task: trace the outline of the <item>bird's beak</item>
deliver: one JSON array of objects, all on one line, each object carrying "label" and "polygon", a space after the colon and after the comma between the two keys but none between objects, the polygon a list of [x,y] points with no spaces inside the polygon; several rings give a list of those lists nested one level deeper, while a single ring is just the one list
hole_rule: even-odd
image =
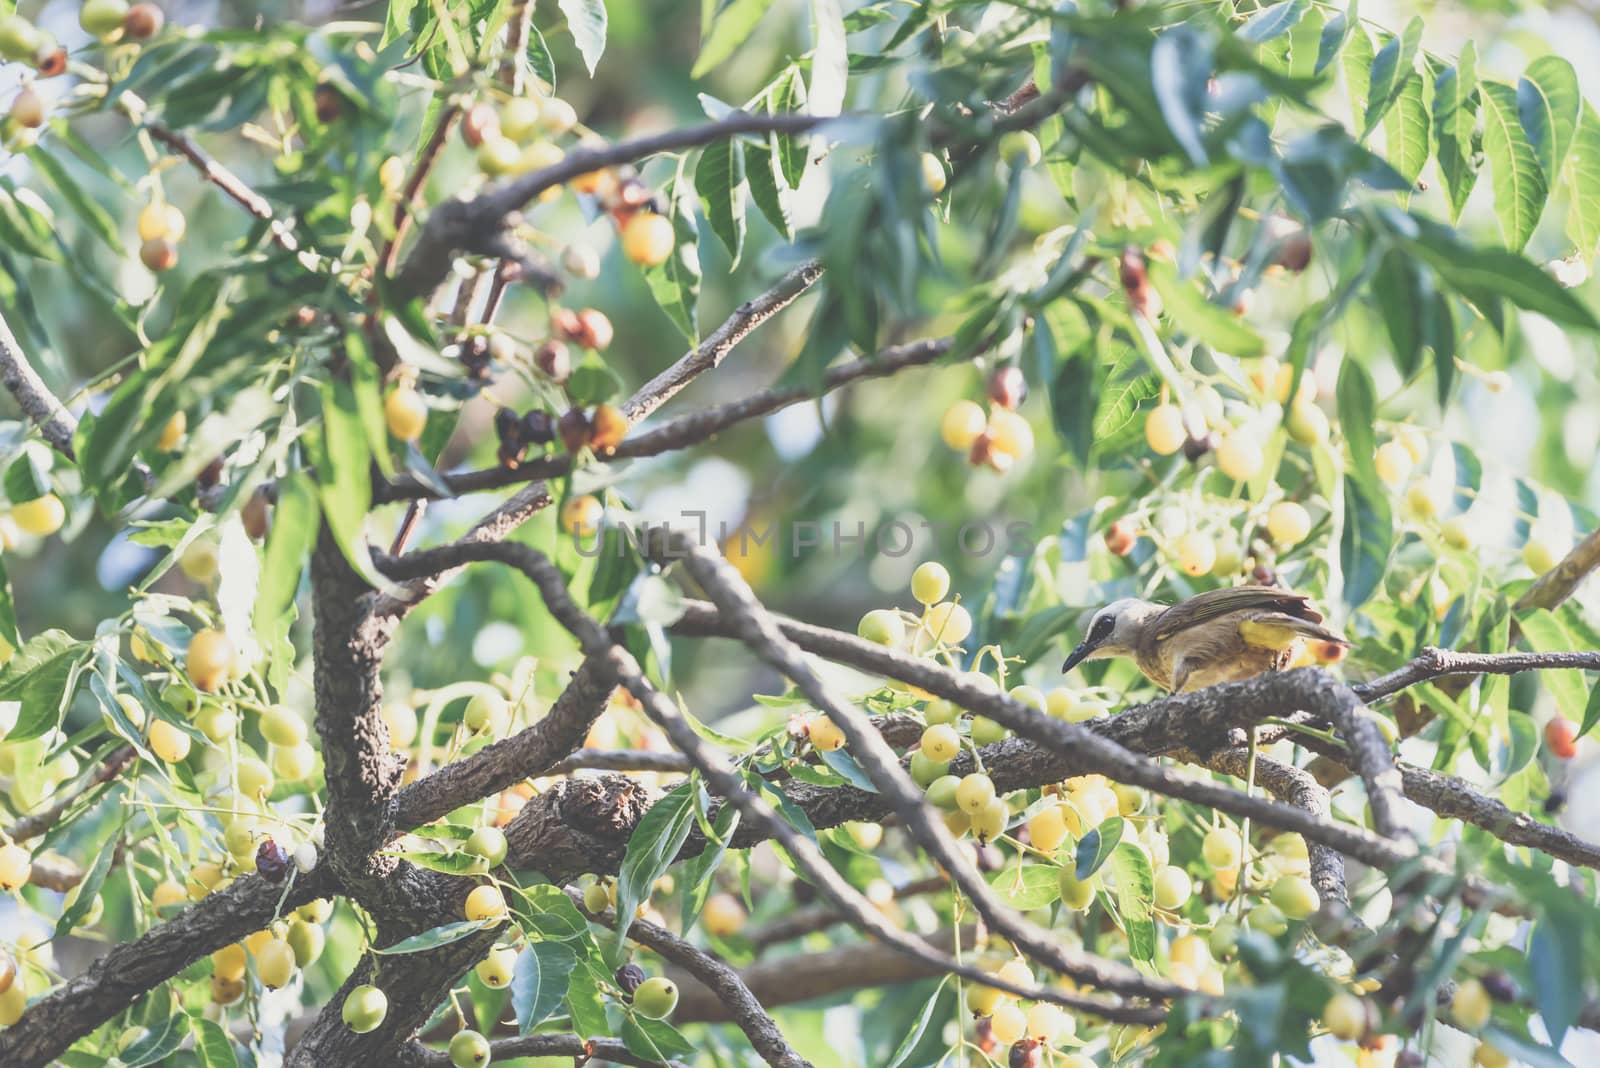
[{"label": "bird's beak", "polygon": [[1061,670],[1064,675],[1087,658],[1094,648],[1087,638],[1073,649],[1064,662]]}]

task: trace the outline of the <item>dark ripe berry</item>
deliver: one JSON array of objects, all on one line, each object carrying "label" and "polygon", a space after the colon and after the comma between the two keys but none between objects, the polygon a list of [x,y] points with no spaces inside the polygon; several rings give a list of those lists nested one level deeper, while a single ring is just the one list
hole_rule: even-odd
[{"label": "dark ripe berry", "polygon": [[314,102],[316,117],[322,124],[330,124],[339,119],[343,109],[343,97],[331,84],[323,83],[317,86],[314,92]]},{"label": "dark ripe berry", "polygon": [[477,148],[490,136],[498,132],[498,118],[495,109],[487,103],[479,102],[468,109],[462,119],[461,130],[463,139],[469,147]]},{"label": "dark ripe berry", "polygon": [[542,409],[533,409],[523,415],[522,422],[522,439],[530,444],[543,445],[556,439],[556,421],[549,412]]},{"label": "dark ripe berry", "polygon": [[614,329],[608,317],[596,309],[587,308],[577,313],[579,329],[573,336],[573,340],[582,347],[602,352],[609,347],[614,335]]},{"label": "dark ripe berry", "polygon": [[1215,448],[1218,442],[1215,434],[1208,433],[1204,435],[1187,437],[1183,446],[1184,456],[1191,462],[1195,462]]},{"label": "dark ripe berry", "polygon": [[65,48],[58,46],[35,57],[36,68],[39,78],[52,78],[65,72],[67,64],[67,54]]},{"label": "dark ripe berry", "polygon": [[282,881],[287,874],[291,861],[290,854],[273,840],[268,837],[260,843],[256,856],[257,871],[263,878],[274,883]]},{"label": "dark ripe berry", "polygon": [[1484,989],[1493,1000],[1504,1002],[1512,1002],[1516,1000],[1518,995],[1517,987],[1513,981],[1505,972],[1496,970],[1487,973],[1482,976],[1480,981]]},{"label": "dark ripe berry", "polygon": [[588,416],[581,408],[573,407],[561,416],[557,425],[558,432],[564,446],[570,452],[575,452],[587,445],[590,437],[590,421]]},{"label": "dark ripe berry", "polygon": [[990,1054],[997,1048],[998,1042],[992,1032],[991,1017],[985,1016],[977,1020],[975,1026],[975,1042],[979,1051],[985,1054]]},{"label": "dark ripe berry", "polygon": [[303,329],[308,328],[315,324],[318,314],[315,307],[308,305],[301,305],[293,313],[291,319],[293,325]]},{"label": "dark ripe berry", "polygon": [[654,197],[653,191],[643,182],[637,178],[631,178],[622,184],[617,193],[616,203],[618,208],[630,211],[635,211],[650,205]]},{"label": "dark ripe berry", "polygon": [[1123,247],[1119,267],[1119,277],[1124,290],[1130,293],[1144,288],[1147,284],[1147,273],[1145,256],[1137,247],[1131,245]]},{"label": "dark ripe berry", "polygon": [[657,192],[652,195],[647,206],[653,213],[665,216],[670,214],[670,204],[664,193]]},{"label": "dark ripe berry", "polygon": [[1019,368],[1013,365],[998,368],[990,379],[988,386],[988,397],[995,404],[1006,409],[1015,410],[1019,408],[1026,398],[1027,388],[1025,377]]},{"label": "dark ripe berry", "polygon": [[551,311],[550,320],[552,334],[562,341],[576,341],[583,330],[583,325],[578,313],[570,309],[557,307]]},{"label": "dark ripe berry", "polygon": [[994,439],[990,433],[986,431],[974,440],[969,453],[969,462],[974,466],[988,466],[1002,474],[1012,466],[1014,459],[1011,454],[994,447]]},{"label": "dark ripe berry", "polygon": [[1277,577],[1274,569],[1266,564],[1257,564],[1251,572],[1252,581],[1258,585],[1275,586]]},{"label": "dark ripe berry", "polygon": [[997,871],[1004,865],[1004,857],[999,848],[990,843],[986,843],[976,847],[976,867],[983,872],[990,872]]},{"label": "dark ripe berry", "polygon": [[614,976],[616,984],[623,994],[630,997],[646,979],[647,975],[643,969],[636,964],[628,963],[617,969]]},{"label": "dark ripe berry", "polygon": [[1569,799],[1565,785],[1555,787],[1543,803],[1543,810],[1548,816],[1561,812],[1566,806]]},{"label": "dark ripe berry", "polygon": [[519,466],[526,443],[523,433],[522,420],[514,410],[508,407],[500,407],[495,414],[494,423],[498,439],[497,455],[500,463],[508,468],[515,469]]},{"label": "dark ripe berry", "polygon": [[612,453],[623,440],[629,428],[629,421],[621,410],[610,404],[601,404],[596,407],[591,419],[590,445],[598,453],[604,455]]},{"label": "dark ripe berry", "polygon": [[1307,234],[1302,230],[1283,241],[1277,250],[1274,262],[1287,270],[1297,273],[1304,271],[1311,261],[1313,249],[1312,242]]},{"label": "dark ripe berry", "polygon": [[538,369],[558,384],[567,382],[572,370],[572,364],[568,347],[559,340],[547,340],[536,349],[534,356],[535,363]]},{"label": "dark ripe berry", "polygon": [[129,9],[123,20],[123,31],[126,37],[133,40],[147,39],[160,32],[164,25],[165,17],[161,9],[150,3],[137,3]]},{"label": "dark ripe berry", "polygon": [[271,510],[264,491],[257,489],[241,510],[241,520],[248,537],[254,540],[259,541],[265,538],[270,528]]},{"label": "dark ripe berry", "polygon": [[220,482],[223,471],[223,459],[219,457],[214,459],[203,468],[196,477],[196,484],[203,489],[208,489],[215,486]]},{"label": "dark ripe berry", "polygon": [[1040,1068],[1042,1061],[1042,1047],[1039,1042],[1031,1038],[1023,1038],[1012,1045],[1009,1054],[1009,1068]]}]

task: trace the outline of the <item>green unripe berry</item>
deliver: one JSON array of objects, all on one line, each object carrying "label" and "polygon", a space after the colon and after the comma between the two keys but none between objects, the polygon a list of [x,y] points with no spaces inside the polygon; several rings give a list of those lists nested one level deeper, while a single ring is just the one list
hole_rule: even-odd
[{"label": "green unripe berry", "polygon": [[346,1025],[353,1031],[359,1034],[368,1033],[380,1026],[387,1014],[387,997],[381,989],[371,985],[362,985],[353,989],[344,1001],[342,1008],[342,1017]]},{"label": "green unripe berry", "polygon": [[634,993],[633,1004],[634,1010],[643,1016],[653,1019],[665,1019],[675,1010],[679,997],[679,992],[675,983],[663,977],[652,977],[641,984]]},{"label": "green unripe berry", "polygon": [[465,844],[464,849],[470,854],[484,858],[491,867],[503,863],[508,850],[507,838],[503,831],[494,827],[480,827],[474,831]]},{"label": "green unripe berry", "polygon": [[886,609],[876,609],[866,613],[858,625],[858,636],[873,643],[889,647],[897,647],[903,644],[905,636],[904,623],[897,612]]},{"label": "green unripe berry", "polygon": [[482,1068],[491,1062],[492,1056],[488,1040],[479,1032],[471,1030],[462,1030],[453,1036],[448,1046],[448,1052],[451,1063],[457,1068]]}]

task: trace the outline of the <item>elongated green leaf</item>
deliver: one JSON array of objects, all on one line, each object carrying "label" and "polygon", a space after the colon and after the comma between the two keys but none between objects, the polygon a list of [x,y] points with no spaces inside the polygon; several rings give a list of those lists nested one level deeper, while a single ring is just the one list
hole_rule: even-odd
[{"label": "elongated green leaf", "polygon": [[1375,593],[1381,584],[1394,540],[1392,512],[1386,495],[1371,488],[1369,483],[1350,475],[1344,482],[1344,525],[1340,546],[1340,564],[1343,577],[1343,601],[1352,610],[1359,608]]},{"label": "elongated green leaf", "polygon": [[518,956],[511,985],[510,1001],[518,1024],[518,1034],[528,1035],[553,1012],[567,994],[570,977],[578,961],[577,953],[567,945],[559,942],[532,942]]},{"label": "elongated green leaf", "polygon": [[631,834],[619,872],[615,907],[620,931],[632,921],[637,904],[647,899],[653,884],[673,862],[694,825],[697,788],[691,783],[680,786],[657,801],[641,818]]},{"label": "elongated green leaf", "polygon": [[1584,930],[1588,921],[1587,913],[1574,902],[1561,901],[1549,915],[1541,916],[1529,939],[1528,958],[1534,986],[1534,1000],[1554,1046],[1558,1049],[1567,1030],[1576,1023],[1583,1005],[1584,981],[1587,969],[1582,939],[1573,935]]},{"label": "elongated green leaf", "polygon": [[786,238],[793,238],[793,229],[788,200],[788,191],[780,184],[777,154],[770,144],[753,145],[748,143],[744,146],[745,174],[752,198],[762,213],[777,231]]},{"label": "elongated green leaf", "polygon": [[670,217],[673,222],[677,244],[672,254],[664,262],[645,271],[646,282],[659,307],[692,343],[698,339],[695,315],[701,280],[698,246],[699,233],[692,206],[692,195],[681,164],[678,173],[664,191],[671,205]]},{"label": "elongated green leaf", "polygon": [[[1589,689],[1580,670],[1572,669],[1540,672],[1539,680],[1553,696],[1562,714],[1576,723],[1582,723],[1585,717],[1589,700]],[[1518,617],[1518,623],[1525,639],[1536,652],[1569,651],[1579,647],[1558,618],[1547,610],[1538,609]]]},{"label": "elongated green leaf", "polygon": [[947,975],[937,985],[925,1003],[910,1031],[904,1037],[885,1068],[902,1068],[916,1050],[926,1032],[951,977]]},{"label": "elongated green leaf", "polygon": [[21,705],[16,722],[6,736],[7,745],[41,736],[59,723],[77,665],[88,655],[88,646],[78,642],[63,630],[53,629],[38,634],[22,645],[0,671],[0,701],[19,701]]},{"label": "elongated green leaf", "polygon": [[1352,0],[1349,11],[1336,14],[1327,20],[1322,29],[1313,73],[1320,76],[1338,55],[1350,38],[1352,29],[1359,21],[1356,1]]},{"label": "elongated green leaf", "polygon": [[557,0],[588,71],[592,75],[605,48],[607,32],[607,14],[604,0]]},{"label": "elongated green leaf", "polygon": [[1567,232],[1586,262],[1592,258],[1600,241],[1600,119],[1592,105],[1584,103],[1567,168],[1569,197]]},{"label": "elongated green leaf", "polygon": [[1166,312],[1188,333],[1204,343],[1235,357],[1246,358],[1260,355],[1266,347],[1263,339],[1232,311],[1208,300],[1200,290],[1197,280],[1179,280],[1174,266],[1164,261],[1153,260],[1148,263],[1148,277],[1160,295]]},{"label": "elongated green leaf", "polygon": [[1383,119],[1387,160],[1408,183],[1415,185],[1430,154],[1429,118],[1424,102],[1423,82],[1420,76],[1413,74],[1406,80],[1392,108]]},{"label": "elongated green leaf", "polygon": [[1475,67],[1475,48],[1469,40],[1463,46],[1457,66],[1442,71],[1435,80],[1433,103],[1433,135],[1437,146],[1435,156],[1452,222],[1458,219],[1477,178],[1478,166],[1473,141],[1478,105],[1477,79]]},{"label": "elongated green leaf", "polygon": [[444,924],[402,940],[388,947],[370,949],[374,953],[384,955],[401,955],[425,951],[455,942],[496,925],[500,921],[492,920],[477,921],[463,920]]},{"label": "elongated green leaf", "polygon": [[696,1050],[681,1033],[665,1021],[646,1018],[630,1012],[622,1024],[620,1036],[630,1052],[654,1062],[667,1062],[676,1057],[690,1056]]},{"label": "elongated green leaf", "polygon": [[[808,110],[808,102],[805,84],[797,67],[791,66],[778,76],[767,96],[768,112],[774,114],[791,114]],[[771,137],[771,143],[785,181],[790,189],[797,189],[808,161],[808,154],[804,143],[792,135],[774,133]]]},{"label": "elongated green leaf", "polygon": [[227,1032],[218,1022],[202,1019],[191,1019],[191,1027],[195,1040],[195,1051],[205,1068],[237,1068],[238,1061]]},{"label": "elongated green leaf", "polygon": [[1553,185],[1558,181],[1577,128],[1582,105],[1576,72],[1568,61],[1549,53],[1530,64],[1517,86],[1518,111],[1521,124],[1549,185]]},{"label": "elongated green leaf", "polygon": [[259,635],[269,633],[292,605],[305,559],[315,541],[319,512],[315,489],[307,473],[296,472],[279,481],[277,499],[257,593],[254,626]]},{"label": "elongated green leaf", "polygon": [[1423,342],[1423,322],[1418,310],[1423,308],[1430,293],[1428,281],[1413,257],[1401,249],[1391,249],[1383,258],[1373,279],[1373,293],[1394,350],[1395,360],[1405,378],[1410,379],[1420,367]]},{"label": "elongated green leaf", "polygon": [[1136,961],[1150,962],[1154,960],[1156,948],[1156,934],[1153,916],[1153,874],[1148,856],[1142,848],[1130,841],[1118,845],[1111,855],[1110,864],[1116,883],[1117,911],[1121,918],[1128,940],[1129,955]]},{"label": "elongated green leaf", "polygon": [[1284,0],[1279,3],[1264,8],[1255,13],[1237,32],[1240,37],[1256,43],[1263,42],[1289,32],[1302,18],[1311,7],[1309,0]]},{"label": "elongated green leaf", "polygon": [[1492,174],[1495,197],[1495,209],[1507,246],[1515,251],[1524,247],[1535,229],[1548,198],[1549,188],[1536,154],[1523,129],[1518,112],[1517,91],[1509,85],[1483,81],[1478,88],[1484,105],[1484,149]]},{"label": "elongated green leaf", "polygon": [[1058,870],[1055,866],[1046,864],[1022,864],[1001,869],[989,877],[989,882],[997,897],[1013,908],[1023,911],[1041,908],[1060,897]]},{"label": "elongated green leaf", "polygon": [[772,5],[773,0],[732,0],[716,12],[708,34],[703,39],[699,55],[691,71],[691,78],[701,78],[734,55]]},{"label": "elongated green leaf", "polygon": [[1088,832],[1078,842],[1075,854],[1075,877],[1081,881],[1087,879],[1103,866],[1121,840],[1125,829],[1125,822],[1119,817],[1110,817]]},{"label": "elongated green leaf", "polygon": [[74,892],[74,896],[63,912],[55,928],[55,934],[59,936],[72,931],[94,907],[100,895],[112,861],[121,842],[123,827],[121,823],[103,842],[94,861]]},{"label": "elongated green leaf", "polygon": [[371,451],[354,393],[348,381],[336,381],[325,384],[322,390],[323,434],[317,473],[322,514],[338,545],[353,568],[364,575],[374,571],[365,537],[365,523],[371,504]]},{"label": "elongated green leaf", "polygon": [[736,141],[729,139],[709,145],[703,152],[694,174],[694,183],[710,226],[727,248],[735,266],[741,256],[746,229],[744,188],[745,168],[742,148]]},{"label": "elongated green leaf", "polygon": [[1157,37],[1150,56],[1150,73],[1151,85],[1162,116],[1175,139],[1196,165],[1204,165],[1208,160],[1203,131],[1206,113],[1209,107],[1208,82],[1213,72],[1211,41],[1185,25],[1179,25]]},{"label": "elongated green leaf", "polygon": [[28,159],[51,183],[93,233],[120,255],[124,251],[120,232],[110,213],[87,193],[67,169],[53,149],[36,146],[28,151]]},{"label": "elongated green leaf", "polygon": [[1415,74],[1415,62],[1424,26],[1420,17],[1413,17],[1399,36],[1390,38],[1373,59],[1364,116],[1363,137],[1371,133],[1400,96],[1407,82]]},{"label": "elongated green leaf", "polygon": [[1374,44],[1366,29],[1353,18],[1343,50],[1342,65],[1352,114],[1358,120],[1365,114],[1371,90],[1372,68],[1375,56]]},{"label": "elongated green leaf", "polygon": [[1476,303],[1503,298],[1526,310],[1538,313],[1556,322],[1591,330],[1600,329],[1600,324],[1586,306],[1546,273],[1521,255],[1494,247],[1474,246],[1464,242],[1454,230],[1419,216],[1410,216],[1415,225],[1415,239],[1410,243],[1417,255],[1428,262],[1439,279]]}]

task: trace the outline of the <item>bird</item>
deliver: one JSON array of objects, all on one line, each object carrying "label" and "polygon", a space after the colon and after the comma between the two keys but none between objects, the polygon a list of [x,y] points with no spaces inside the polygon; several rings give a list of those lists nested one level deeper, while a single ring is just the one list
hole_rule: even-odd
[{"label": "bird", "polygon": [[1081,641],[1065,659],[1063,673],[1088,660],[1118,657],[1131,658],[1146,677],[1171,693],[1182,693],[1308,663],[1330,664],[1341,660],[1352,646],[1348,639],[1322,625],[1323,617],[1305,595],[1270,586],[1245,586],[1207,591],[1170,606],[1135,598],[1118,599],[1095,612]]}]

